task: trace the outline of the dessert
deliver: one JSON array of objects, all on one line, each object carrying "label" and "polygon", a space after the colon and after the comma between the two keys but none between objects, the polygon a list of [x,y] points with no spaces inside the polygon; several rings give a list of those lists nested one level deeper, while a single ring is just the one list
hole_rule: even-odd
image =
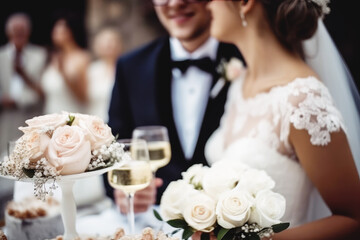
[{"label": "dessert", "polygon": [[7,238],[2,230],[0,230],[0,240],[7,240]]},{"label": "dessert", "polygon": [[52,198],[48,197],[45,202],[37,199],[34,197],[26,198],[18,202],[12,201],[7,205],[5,215],[6,229],[7,237],[10,239],[17,239],[26,240],[43,239],[52,238],[64,232],[64,230],[60,214],[60,206],[59,202]]}]

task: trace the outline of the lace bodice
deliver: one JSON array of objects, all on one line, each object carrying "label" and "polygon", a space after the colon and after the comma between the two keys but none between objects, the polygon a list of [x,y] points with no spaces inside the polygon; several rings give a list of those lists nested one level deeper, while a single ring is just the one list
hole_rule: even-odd
[{"label": "lace bodice", "polygon": [[229,92],[229,100],[226,107],[226,112],[221,121],[221,127],[227,137],[224,141],[224,148],[229,145],[235,140],[243,137],[247,137],[260,139],[265,143],[275,149],[280,153],[296,159],[293,149],[288,140],[290,129],[290,124],[293,124],[296,129],[304,129],[308,131],[313,145],[327,145],[331,140],[330,133],[338,131],[344,127],[340,113],[335,107],[329,92],[322,82],[312,76],[307,78],[298,78],[286,85],[274,87],[268,92],[259,94],[252,98],[244,99],[242,95],[242,79],[235,81]]},{"label": "lace bodice", "polygon": [[273,87],[269,92],[261,93],[254,97],[245,99],[242,94],[243,79],[238,79],[231,84],[224,114],[219,127],[210,138],[205,147],[205,155],[210,164],[216,161],[226,159],[241,161],[251,166],[265,170],[275,179],[277,191],[283,194],[287,200],[287,207],[285,220],[290,221],[293,227],[307,221],[306,211],[308,207],[310,193],[314,189],[300,164],[293,148],[289,141],[289,136],[291,124],[297,129],[306,130],[310,136],[310,140],[313,145],[321,146],[326,145],[331,141],[331,133],[344,129],[343,121],[340,113],[333,104],[331,96],[324,84],[314,77],[296,79],[286,85]]}]

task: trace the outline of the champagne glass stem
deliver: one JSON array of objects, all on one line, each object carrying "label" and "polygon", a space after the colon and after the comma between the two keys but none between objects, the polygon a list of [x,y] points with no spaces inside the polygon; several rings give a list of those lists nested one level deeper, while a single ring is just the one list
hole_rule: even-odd
[{"label": "champagne glass stem", "polygon": [[135,234],[135,224],[134,207],[134,193],[129,193],[128,196],[129,209],[128,216],[128,220],[130,229],[130,233],[131,235]]}]

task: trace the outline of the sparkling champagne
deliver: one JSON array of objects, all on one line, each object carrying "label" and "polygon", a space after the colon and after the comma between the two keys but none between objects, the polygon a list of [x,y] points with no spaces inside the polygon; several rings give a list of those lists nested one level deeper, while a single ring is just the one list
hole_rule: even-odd
[{"label": "sparkling champagne", "polygon": [[139,190],[146,188],[150,183],[152,179],[152,175],[151,168],[149,162],[141,161],[132,161],[118,169],[111,170],[108,174],[108,180],[110,184],[113,188],[122,190],[126,193],[134,193]]},{"label": "sparkling champagne", "polygon": [[157,169],[162,167],[168,164],[171,158],[171,152],[170,143],[167,141],[156,141],[152,142],[148,142],[149,155],[150,159],[150,163],[152,171],[155,172]]}]

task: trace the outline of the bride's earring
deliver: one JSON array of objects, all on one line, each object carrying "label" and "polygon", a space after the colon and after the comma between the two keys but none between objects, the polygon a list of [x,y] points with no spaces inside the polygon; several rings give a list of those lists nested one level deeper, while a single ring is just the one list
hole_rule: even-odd
[{"label": "bride's earring", "polygon": [[240,10],[240,15],[242,22],[242,26],[245,27],[246,27],[248,23],[247,22],[245,16],[245,14],[241,11]]}]

